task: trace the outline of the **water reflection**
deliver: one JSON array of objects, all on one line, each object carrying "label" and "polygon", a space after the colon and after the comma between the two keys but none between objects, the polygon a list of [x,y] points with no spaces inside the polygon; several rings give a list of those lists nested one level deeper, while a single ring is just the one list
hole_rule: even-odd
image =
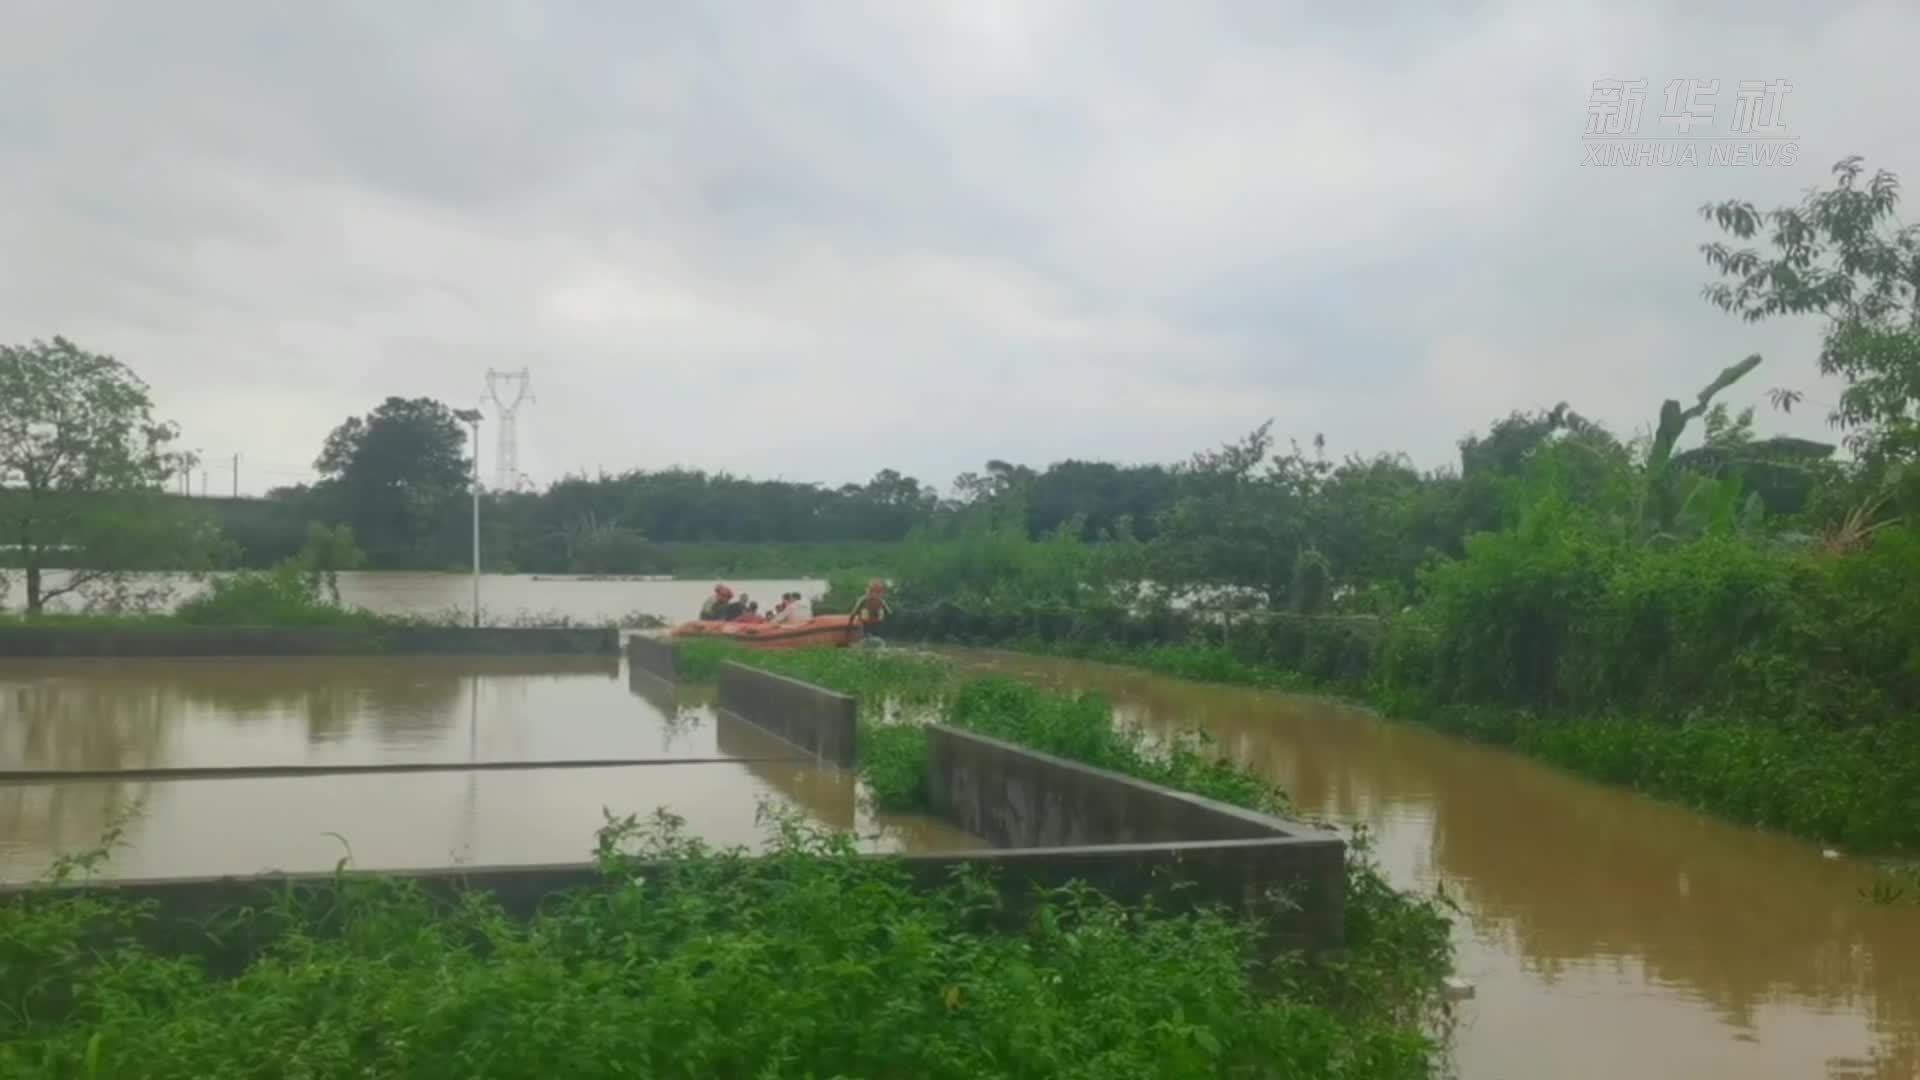
[{"label": "water reflection", "polygon": [[[0,762],[14,769],[125,769],[170,767],[659,756],[660,715],[620,691],[618,657],[375,657],[32,661],[0,660]],[[37,867],[57,852],[91,848],[115,816],[144,797],[151,805],[167,785],[138,782],[0,785],[0,864]],[[239,820],[263,817],[260,809],[233,804],[227,811]],[[477,780],[461,780],[468,805],[477,799]],[[692,747],[686,756],[711,755],[710,742]],[[181,873],[161,863],[160,873]]]},{"label": "water reflection", "polygon": [[821,823],[836,830],[849,831],[855,829],[857,796],[855,774],[830,766],[817,766],[811,761],[796,757],[800,753],[793,745],[723,710],[715,715],[716,742],[721,754],[741,758],[793,757],[793,761],[756,761],[747,765],[754,775],[806,810]]},{"label": "water reflection", "polygon": [[[979,839],[930,816],[873,812],[870,797],[858,780],[857,772],[808,761],[762,761],[745,762],[752,774],[818,822],[836,830],[853,832],[868,850],[944,851],[977,849],[986,846]],[[795,754],[795,748],[772,734],[723,710],[714,716],[717,744],[722,754],[743,758],[764,758]]]},{"label": "water reflection", "polygon": [[18,767],[112,769],[188,764],[265,764],[311,760],[348,746],[375,752],[365,760],[390,760],[395,750],[436,746],[484,690],[492,713],[522,715],[531,685],[593,694],[593,683],[578,676],[619,677],[617,657],[563,656],[559,657],[334,657],[68,661],[0,660],[0,758]]},{"label": "water reflection", "polygon": [[629,691],[649,704],[661,718],[662,736],[661,750],[670,752],[678,745],[697,737],[712,726],[716,688],[711,685],[682,684],[663,679],[639,667],[629,665],[627,678]]},{"label": "water reflection", "polygon": [[1873,876],[1869,866],[1824,860],[1815,846],[1774,834],[1736,827],[1672,805],[1582,781],[1525,759],[1313,699],[1185,683],[1105,666],[962,653],[969,662],[1109,694],[1119,720],[1162,736],[1196,725],[1213,734],[1236,759],[1285,785],[1303,814],[1373,826],[1384,865],[1404,882],[1443,882],[1463,905],[1461,965],[1481,986],[1460,1050],[1463,1075],[1828,1076],[1920,1077],[1920,909],[1871,906],[1856,894]]}]

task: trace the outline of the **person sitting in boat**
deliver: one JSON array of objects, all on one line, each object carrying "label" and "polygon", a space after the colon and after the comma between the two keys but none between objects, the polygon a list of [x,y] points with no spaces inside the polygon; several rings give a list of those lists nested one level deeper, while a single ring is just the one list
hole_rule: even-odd
[{"label": "person sitting in boat", "polygon": [[732,590],[724,584],[716,584],[712,593],[702,605],[698,618],[705,621],[717,621],[726,619],[728,605],[733,596]]},{"label": "person sitting in boat", "polygon": [[736,601],[728,605],[727,620],[732,621],[740,621],[750,608],[757,613],[757,603],[750,600],[749,594],[741,593]]},{"label": "person sitting in boat", "polygon": [[786,625],[808,621],[811,617],[811,612],[804,603],[799,593],[787,593],[782,596],[781,603],[768,621],[773,624]]},{"label": "person sitting in boat", "polygon": [[744,624],[763,624],[768,621],[760,612],[758,602],[749,602],[746,609],[735,621]]}]

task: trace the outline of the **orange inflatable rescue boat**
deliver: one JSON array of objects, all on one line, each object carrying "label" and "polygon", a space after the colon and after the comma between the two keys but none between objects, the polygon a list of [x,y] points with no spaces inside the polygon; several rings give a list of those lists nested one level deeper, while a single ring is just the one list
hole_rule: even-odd
[{"label": "orange inflatable rescue boat", "polygon": [[845,615],[822,615],[803,621],[777,624],[698,620],[683,623],[671,631],[670,637],[677,639],[700,638],[716,638],[755,648],[787,649],[848,646],[857,643],[863,637],[861,624]]}]

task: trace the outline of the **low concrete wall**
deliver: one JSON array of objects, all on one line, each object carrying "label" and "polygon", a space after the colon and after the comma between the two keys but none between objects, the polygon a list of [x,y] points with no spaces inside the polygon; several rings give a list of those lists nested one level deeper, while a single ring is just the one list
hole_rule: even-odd
[{"label": "low concrete wall", "polygon": [[839,766],[853,766],[857,755],[856,704],[855,699],[806,682],[729,662],[722,665],[718,677],[718,704],[721,709],[763,729],[825,761]]},{"label": "low concrete wall", "polygon": [[935,814],[999,847],[1020,848],[1252,839],[1288,834],[1279,819],[1038,752],[1022,746],[941,725],[929,726],[928,793]]},{"label": "low concrete wall", "polygon": [[634,668],[645,671],[668,681],[677,681],[680,676],[680,653],[677,645],[665,639],[635,633],[626,638],[625,651],[630,664]]},{"label": "low concrete wall", "polygon": [[[1312,949],[1337,945],[1343,938],[1337,887],[1329,909],[1324,898],[1296,885],[1330,875],[1337,884],[1342,873],[1340,844],[1303,844],[1273,839],[1176,844],[863,855],[867,858],[897,860],[916,888],[935,889],[949,885],[964,868],[992,875],[1006,904],[998,916],[1009,928],[1021,926],[1039,891],[1081,881],[1122,903],[1152,898],[1166,911],[1222,902],[1267,919],[1277,944]],[[292,896],[324,914],[342,877],[328,872],[298,874],[125,880],[56,888],[0,885],[0,904],[23,893],[56,897],[82,891],[153,903],[154,918],[143,923],[140,936],[154,947],[238,958],[261,943],[238,939],[224,915]],[[431,868],[347,873],[345,880],[392,879],[419,885],[432,897],[452,903],[465,891],[484,891],[512,917],[527,918],[571,894],[607,883],[593,863]],[[637,876],[652,881],[666,878],[641,866]]]},{"label": "low concrete wall", "polygon": [[187,657],[403,654],[425,655],[618,654],[618,631],[613,628],[390,627],[370,628],[236,627],[180,627],[143,628],[0,627],[0,657],[52,658]]},{"label": "low concrete wall", "polygon": [[1196,903],[1224,903],[1278,921],[1297,937],[1320,944],[1342,940],[1346,846],[1333,832],[1266,815],[942,725],[929,726],[928,792],[933,811],[946,821],[1006,851],[1032,874],[1077,877],[1122,900],[1151,891],[1153,879],[1170,872],[1187,880],[1186,900]]}]

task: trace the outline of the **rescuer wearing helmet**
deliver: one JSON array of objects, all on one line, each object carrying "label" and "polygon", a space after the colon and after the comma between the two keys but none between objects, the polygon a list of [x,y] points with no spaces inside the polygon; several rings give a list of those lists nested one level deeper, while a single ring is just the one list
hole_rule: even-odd
[{"label": "rescuer wearing helmet", "polygon": [[721,621],[728,617],[728,605],[733,596],[733,591],[725,584],[716,584],[712,593],[703,604],[698,617],[705,621]]}]

